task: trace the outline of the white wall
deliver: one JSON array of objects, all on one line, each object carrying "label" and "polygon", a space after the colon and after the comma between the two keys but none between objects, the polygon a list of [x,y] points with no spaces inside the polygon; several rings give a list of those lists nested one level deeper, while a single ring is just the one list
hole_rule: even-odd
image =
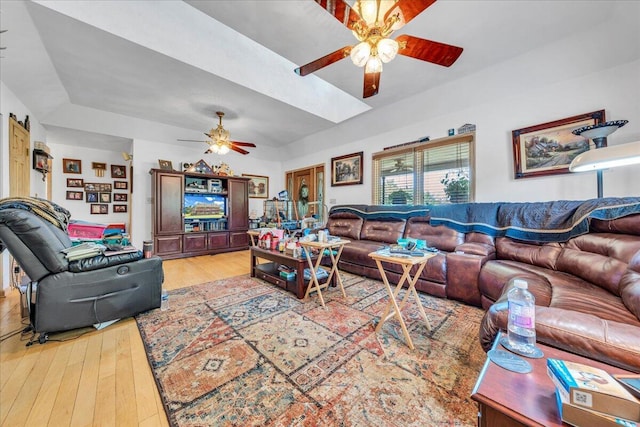
[{"label": "white wall", "polygon": [[[31,124],[30,128],[31,146],[32,150],[34,140],[44,141],[46,136],[44,129],[30,111],[8,87],[2,82],[0,82],[0,110],[2,123],[0,127],[1,131],[0,138],[0,198],[9,197],[9,169],[8,165],[9,143],[9,128],[8,123],[9,117],[9,113],[13,113],[20,121],[24,121],[26,115],[29,115]],[[42,174],[33,170],[30,165],[31,174],[30,175],[31,196],[46,197],[46,182],[42,182]],[[0,261],[2,265],[0,277],[2,289],[9,287],[9,255],[7,250],[0,254]],[[30,157],[29,162],[33,161]]]},{"label": "white wall", "polygon": [[[70,211],[72,220],[79,220],[105,224],[114,223],[124,223],[129,230],[129,213],[113,213],[113,204],[130,204],[122,202],[113,202],[113,193],[125,194],[129,190],[118,190],[114,188],[114,181],[131,181],[128,171],[129,167],[118,152],[96,148],[96,149],[67,145],[51,139],[47,143],[54,158],[52,170],[52,201],[64,207]],[[108,205],[108,214],[91,214],[90,209],[91,203],[86,203],[86,197],[81,200],[66,200],[66,191],[81,191],[85,193],[83,188],[67,187],[67,178],[78,179],[83,179],[85,183],[103,183],[112,185],[112,201]],[[81,160],[82,169],[80,174],[73,174],[65,173],[63,167],[63,159],[76,159]],[[127,170],[127,175],[126,179],[111,177],[111,165],[118,165],[125,166]],[[95,171],[91,168],[92,162],[107,163],[107,169],[102,177],[96,176]]]}]

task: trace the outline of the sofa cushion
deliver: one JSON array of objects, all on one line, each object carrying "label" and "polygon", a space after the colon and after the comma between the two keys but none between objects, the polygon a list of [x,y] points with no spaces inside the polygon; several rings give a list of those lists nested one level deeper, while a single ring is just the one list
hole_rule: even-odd
[{"label": "sofa cushion", "polygon": [[498,259],[512,260],[551,269],[556,269],[555,265],[558,257],[562,249],[560,243],[548,243],[540,244],[529,242],[523,242],[514,240],[510,238],[501,237],[496,239],[496,255]]},{"label": "sofa cushion", "polygon": [[405,220],[365,220],[361,228],[360,239],[387,243],[391,244],[397,243],[398,239],[403,237],[405,226]]},{"label": "sofa cushion", "polygon": [[360,238],[361,228],[362,230],[363,219],[353,214],[347,213],[335,213],[337,214],[332,214],[327,223],[327,227],[330,235],[343,237],[347,239],[356,240]]},{"label": "sofa cushion", "polygon": [[449,252],[453,252],[458,245],[464,243],[464,234],[456,231],[443,225],[433,226],[420,218],[412,218],[408,220],[404,237],[409,238],[421,239],[425,240],[428,246],[437,248],[437,249]]},{"label": "sofa cushion", "polygon": [[620,281],[619,288],[622,300],[626,307],[640,320],[640,250],[630,262],[627,270]]}]

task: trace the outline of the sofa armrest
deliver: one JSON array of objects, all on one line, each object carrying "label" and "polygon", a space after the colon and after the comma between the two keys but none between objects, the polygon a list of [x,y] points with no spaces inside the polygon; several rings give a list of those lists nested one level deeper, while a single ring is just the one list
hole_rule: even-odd
[{"label": "sofa armrest", "polygon": [[447,298],[459,300],[471,305],[478,306],[482,305],[478,279],[482,266],[490,259],[495,258],[495,251],[491,252],[488,248],[483,248],[483,244],[468,243],[457,246],[477,249],[478,254],[458,251],[446,254],[446,292]]},{"label": "sofa armrest", "polygon": [[139,260],[143,258],[142,250],[135,252],[110,256],[109,257],[102,255],[94,257],[77,260],[69,262],[69,271],[73,273],[78,273],[96,270],[112,266]]},{"label": "sofa armrest", "polygon": [[474,255],[478,255],[483,257],[487,257],[487,259],[495,259],[496,255],[496,250],[494,245],[484,243],[474,242],[469,242],[457,245],[454,252]]}]

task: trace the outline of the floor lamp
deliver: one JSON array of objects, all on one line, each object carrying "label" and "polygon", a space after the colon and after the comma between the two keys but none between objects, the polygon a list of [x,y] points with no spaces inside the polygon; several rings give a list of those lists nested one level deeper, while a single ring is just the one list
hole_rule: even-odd
[{"label": "floor lamp", "polygon": [[598,199],[603,197],[602,169],[631,164],[640,163],[640,141],[635,143],[630,143],[617,146],[607,147],[607,136],[626,124],[628,120],[617,120],[594,125],[586,126],[573,130],[573,134],[593,140],[595,146],[595,150],[590,150],[579,155],[574,158],[569,167],[570,172],[592,171],[597,170],[597,185]]}]

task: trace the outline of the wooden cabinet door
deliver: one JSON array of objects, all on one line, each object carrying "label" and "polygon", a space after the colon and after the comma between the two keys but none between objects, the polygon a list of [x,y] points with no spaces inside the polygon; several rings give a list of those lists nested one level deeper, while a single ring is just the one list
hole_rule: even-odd
[{"label": "wooden cabinet door", "polygon": [[207,250],[207,234],[203,233],[188,233],[183,236],[183,252],[199,252]]},{"label": "wooden cabinet door", "polygon": [[208,233],[208,248],[211,250],[218,250],[225,249],[229,247],[229,234],[226,232],[221,232],[217,233]]},{"label": "wooden cabinet door", "polygon": [[244,231],[238,232],[229,232],[229,247],[233,248],[248,247],[249,245],[249,235]]},{"label": "wooden cabinet door", "polygon": [[163,172],[155,172],[154,189],[154,234],[166,234],[183,233],[183,216],[182,212],[183,196],[183,188],[184,180],[183,175]]},{"label": "wooden cabinet door", "polygon": [[248,230],[248,181],[244,179],[230,179],[228,181],[229,206],[228,227],[229,230]]},{"label": "wooden cabinet door", "polygon": [[182,244],[183,242],[182,235],[169,235],[167,236],[156,236],[155,241],[155,254],[159,256],[167,255],[178,254],[182,253]]}]

